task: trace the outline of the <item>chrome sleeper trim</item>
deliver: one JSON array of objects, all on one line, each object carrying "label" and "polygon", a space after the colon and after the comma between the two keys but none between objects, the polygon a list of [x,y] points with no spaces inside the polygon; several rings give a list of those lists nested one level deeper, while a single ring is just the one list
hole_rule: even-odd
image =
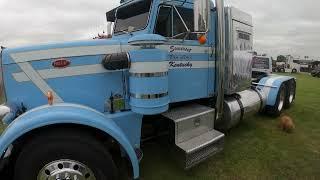
[{"label": "chrome sleeper trim", "polygon": [[159,77],[168,76],[168,72],[157,72],[155,73],[130,73],[130,76],[133,77],[143,78],[148,77]]},{"label": "chrome sleeper trim", "polygon": [[136,94],[132,93],[129,95],[133,98],[140,99],[158,99],[163,97],[168,96],[169,93],[167,91],[166,93],[156,94]]}]

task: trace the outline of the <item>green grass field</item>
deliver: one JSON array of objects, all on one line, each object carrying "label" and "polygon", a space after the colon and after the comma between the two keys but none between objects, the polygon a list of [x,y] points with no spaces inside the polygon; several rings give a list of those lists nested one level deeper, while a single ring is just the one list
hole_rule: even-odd
[{"label": "green grass field", "polygon": [[300,74],[296,75],[297,81],[297,98],[293,107],[285,112],[291,116],[295,121],[296,129],[293,134],[288,134],[284,133],[278,129],[278,119],[260,115],[244,121],[236,128],[231,130],[226,136],[225,145],[225,150],[220,154],[213,157],[196,167],[188,171],[184,171],[172,160],[166,147],[155,143],[146,145],[144,148],[145,155],[141,165],[142,180],[165,180],[177,179],[181,180],[234,179],[320,179],[320,78],[313,78],[309,75]]},{"label": "green grass field", "polygon": [[225,146],[225,150],[221,153],[213,157],[196,167],[188,171],[184,171],[173,159],[171,154],[165,144],[151,143],[144,145],[144,159],[142,160],[141,167],[142,180],[181,180],[232,179],[320,179],[320,78],[313,78],[309,75],[300,74],[296,75],[297,79],[297,99],[292,109],[285,111],[295,120],[296,128],[293,134],[288,134],[284,133],[277,128],[278,119],[265,116],[257,116],[244,120],[238,127],[233,129],[226,135]]}]

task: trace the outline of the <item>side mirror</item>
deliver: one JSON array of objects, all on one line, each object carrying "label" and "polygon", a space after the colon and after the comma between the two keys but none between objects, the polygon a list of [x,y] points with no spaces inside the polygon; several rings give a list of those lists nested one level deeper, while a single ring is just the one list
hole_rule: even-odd
[{"label": "side mirror", "polygon": [[194,22],[195,32],[204,33],[204,34],[208,32],[209,31],[210,19],[210,1],[208,0],[194,0]]},{"label": "side mirror", "polygon": [[111,22],[107,22],[107,35],[108,37],[112,37],[112,33],[113,35],[112,31],[112,27],[113,23]]}]

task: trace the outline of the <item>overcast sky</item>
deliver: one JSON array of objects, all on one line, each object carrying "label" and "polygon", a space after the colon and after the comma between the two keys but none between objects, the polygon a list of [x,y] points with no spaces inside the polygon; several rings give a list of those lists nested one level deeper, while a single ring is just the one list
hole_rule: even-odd
[{"label": "overcast sky", "polygon": [[[89,39],[106,28],[105,12],[115,7],[119,4],[119,0],[51,0],[0,0],[0,45],[7,46],[16,46],[41,43],[67,41],[81,39]],[[303,57],[307,55],[311,57],[320,58],[320,12],[318,9],[320,5],[320,1],[312,0],[226,0],[226,4],[235,6],[247,12],[253,16],[254,20],[254,46],[257,51],[267,53],[273,56],[280,54],[290,54]]]}]

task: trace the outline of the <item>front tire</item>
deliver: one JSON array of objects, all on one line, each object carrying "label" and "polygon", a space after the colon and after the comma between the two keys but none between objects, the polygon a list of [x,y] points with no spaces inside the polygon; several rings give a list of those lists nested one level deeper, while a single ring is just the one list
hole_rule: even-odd
[{"label": "front tire", "polygon": [[24,147],[17,160],[14,175],[14,180],[36,180],[67,179],[104,180],[113,180],[117,179],[117,169],[109,153],[102,144],[93,137],[91,135],[69,129],[57,129],[57,130],[39,134],[27,143]]}]

